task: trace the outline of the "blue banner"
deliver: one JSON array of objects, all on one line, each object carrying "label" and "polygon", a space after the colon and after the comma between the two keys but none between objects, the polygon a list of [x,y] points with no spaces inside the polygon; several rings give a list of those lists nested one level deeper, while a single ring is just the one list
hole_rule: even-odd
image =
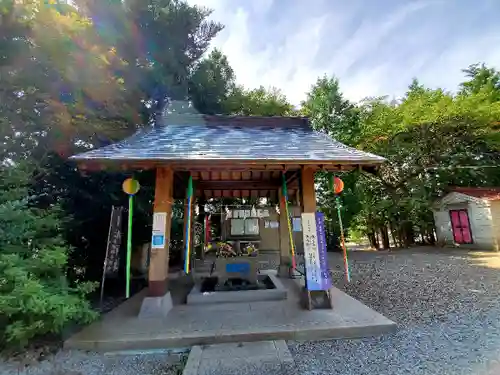
[{"label": "blue banner", "polygon": [[328,259],[326,242],[326,238],[324,217],[324,213],[320,212],[316,212],[316,223],[317,241],[318,251],[319,265],[321,277],[321,290],[327,290],[331,288],[332,284],[331,277],[328,265]]}]

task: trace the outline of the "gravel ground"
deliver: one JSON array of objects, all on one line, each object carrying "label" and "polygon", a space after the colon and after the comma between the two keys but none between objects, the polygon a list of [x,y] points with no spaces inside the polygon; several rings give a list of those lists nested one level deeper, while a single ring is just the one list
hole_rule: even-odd
[{"label": "gravel ground", "polygon": [[[335,285],[399,324],[397,333],[357,340],[334,340],[318,342],[288,342],[300,373],[305,375],[334,374],[353,375],[376,374],[449,375],[500,375],[500,256],[492,253],[470,253],[437,249],[414,249],[387,253],[365,252],[351,252],[350,259],[352,282],[348,286],[343,282],[341,254],[330,254],[330,262],[336,276]],[[23,370],[16,364],[0,363],[0,375],[181,375],[182,361],[179,355],[160,354],[134,355],[106,355],[73,351],[61,352],[47,360]]]},{"label": "gravel ground", "polygon": [[60,352],[44,361],[32,364],[24,368],[18,363],[0,363],[0,375],[135,375],[181,375],[187,356],[186,355],[162,353],[134,354],[104,354],[90,353],[79,351],[60,351]]},{"label": "gravel ground", "polygon": [[[346,292],[399,324],[397,333],[371,338],[352,340],[334,340],[319,342],[288,342],[301,374],[305,375],[328,374],[358,375],[369,374],[399,374],[426,375],[434,374],[473,375],[500,374],[500,257],[492,253],[470,253],[439,249],[413,249],[387,253],[365,252],[352,252],[350,256],[351,284],[345,286],[338,271],[336,284]],[[334,270],[342,270],[342,260],[339,254],[331,254],[330,262]]]}]

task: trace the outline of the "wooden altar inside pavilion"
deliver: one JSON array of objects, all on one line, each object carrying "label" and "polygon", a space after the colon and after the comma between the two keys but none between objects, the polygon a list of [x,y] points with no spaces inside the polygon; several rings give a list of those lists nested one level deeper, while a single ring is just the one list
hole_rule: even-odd
[{"label": "wooden altar inside pavilion", "polygon": [[[206,199],[221,197],[255,198],[262,197],[279,198],[283,177],[288,185],[288,197],[306,213],[316,213],[316,199],[314,177],[317,171],[340,171],[358,169],[372,172],[385,160],[381,157],[345,146],[326,135],[313,130],[307,118],[293,117],[257,117],[204,115],[197,112],[190,103],[172,101],[165,109],[160,121],[153,127],[145,128],[121,142],[73,156],[81,169],[91,170],[113,168],[123,170],[156,169],[154,213],[164,213],[166,218],[163,223],[166,241],[161,248],[152,248],[150,257],[148,298],[143,302],[149,305],[148,310],[159,312],[165,308],[165,297],[168,293],[169,243],[173,200],[185,198],[189,175],[193,179],[195,197]],[[279,235],[280,239],[280,260],[287,268],[290,263],[290,244],[285,215],[280,215]],[[281,208],[284,200],[279,199]]]}]

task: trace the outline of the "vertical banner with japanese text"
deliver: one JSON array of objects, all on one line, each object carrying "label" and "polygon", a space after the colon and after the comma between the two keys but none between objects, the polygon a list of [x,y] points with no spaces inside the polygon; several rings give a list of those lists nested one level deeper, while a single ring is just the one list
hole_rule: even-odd
[{"label": "vertical banner with japanese text", "polygon": [[324,215],[318,212],[316,213],[302,213],[302,225],[304,244],[304,253],[307,289],[311,291],[317,291],[328,290],[331,286],[331,280],[328,267],[326,245],[326,239],[324,223]]},{"label": "vertical banner with japanese text", "polygon": [[317,290],[321,290],[321,273],[319,265],[319,255],[317,243],[317,234],[315,213],[302,213],[302,225],[304,245],[304,253],[306,280],[307,289],[312,291]]},{"label": "vertical banner with japanese text", "polygon": [[325,226],[324,219],[324,213],[320,212],[316,212],[316,221],[317,241],[319,260],[319,264],[321,280],[321,290],[327,290],[331,288],[332,284],[331,278],[328,265],[327,251]]},{"label": "vertical banner with japanese text", "polygon": [[108,239],[104,267],[104,272],[106,277],[115,277],[118,275],[120,262],[120,251],[122,239],[122,223],[123,207],[119,207],[113,206],[112,209]]}]

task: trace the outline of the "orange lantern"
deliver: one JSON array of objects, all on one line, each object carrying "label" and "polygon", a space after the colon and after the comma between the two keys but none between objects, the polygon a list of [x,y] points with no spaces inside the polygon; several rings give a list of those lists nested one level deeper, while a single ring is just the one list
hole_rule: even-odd
[{"label": "orange lantern", "polygon": [[122,187],[123,191],[128,195],[134,195],[139,191],[140,187],[140,185],[138,181],[132,178],[128,178],[123,182]]},{"label": "orange lantern", "polygon": [[334,192],[335,194],[339,194],[343,191],[344,187],[344,183],[343,182],[340,178],[336,177],[334,177]]}]

